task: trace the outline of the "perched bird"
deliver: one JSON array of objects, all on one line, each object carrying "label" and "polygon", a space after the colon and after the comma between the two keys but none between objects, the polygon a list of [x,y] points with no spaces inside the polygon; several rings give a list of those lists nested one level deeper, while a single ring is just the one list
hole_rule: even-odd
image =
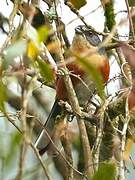
[{"label": "perched bird", "polygon": [[[73,54],[77,54],[80,57],[84,57],[86,56],[87,61],[94,66],[97,70],[97,71],[101,72],[104,82],[108,82],[107,81],[109,77],[110,68],[108,59],[105,53],[105,49],[103,48],[102,48],[98,50],[96,46],[98,46],[101,41],[96,33],[92,32],[91,29],[89,29],[84,26],[81,25],[75,28],[75,35],[71,46],[70,49],[71,54],[69,58],[68,57],[66,61],[68,70],[73,74],[70,75],[72,83],[76,93],[80,106],[84,107],[88,101],[90,99],[95,88],[94,82],[93,82],[88,74],[78,61],[77,57],[73,57]],[[63,77],[58,77],[56,84],[56,99],[53,106],[48,118],[44,126],[47,131],[53,140],[54,140],[55,136],[54,130],[56,117],[57,118],[62,112],[62,108],[59,104],[59,100],[68,101],[69,103],[68,98],[67,91],[65,86]],[[42,131],[36,141],[35,145],[39,151],[40,155],[44,154],[52,144],[50,140],[47,136],[44,129]]]}]

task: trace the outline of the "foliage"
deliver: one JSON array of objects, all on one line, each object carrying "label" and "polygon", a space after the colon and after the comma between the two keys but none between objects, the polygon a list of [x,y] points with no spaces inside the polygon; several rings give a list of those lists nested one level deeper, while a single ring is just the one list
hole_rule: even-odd
[{"label": "foliage", "polygon": [[102,98],[100,99],[104,99],[105,93],[104,95],[104,91],[103,80],[100,72],[98,72],[97,68],[96,68],[91,64],[87,61],[89,60],[84,58],[79,58],[79,62],[85,69],[89,74],[91,79],[95,82],[95,85],[97,89],[98,95]]},{"label": "foliage", "polygon": [[105,180],[110,179],[111,180],[115,180],[116,174],[116,169],[114,164],[104,163],[106,164],[102,164],[99,168],[99,169],[95,174],[93,178],[93,180],[101,180],[99,179]]},{"label": "foliage", "polygon": [[85,5],[86,5],[86,0],[70,0],[70,1],[76,9],[79,9]]},{"label": "foliage", "polygon": [[[29,3],[17,0],[9,0],[7,6],[11,14],[7,17],[0,13],[0,23],[1,37],[5,38],[0,47],[0,105],[1,117],[0,124],[2,143],[0,161],[0,179],[9,179],[8,176],[12,179],[23,180],[28,175],[29,179],[56,179],[56,171],[59,180],[61,176],[65,179],[113,180],[118,178],[120,180],[125,178],[125,167],[126,161],[129,161],[135,140],[135,60],[135,52],[134,45],[135,37],[134,21],[134,17],[131,18],[127,11],[126,19],[121,18],[118,23],[117,15],[126,11],[116,12],[115,4],[115,0],[100,0],[99,7],[89,13],[89,20],[86,21],[87,16],[82,16],[80,10],[87,8],[93,7],[94,1],[78,0],[71,0],[62,2],[50,0],[29,1]],[[67,11],[74,13],[81,23],[85,25],[85,30],[80,31],[76,29],[76,32],[87,42],[78,42],[79,51],[69,42],[67,33],[74,21],[78,25],[75,20],[68,19],[69,25],[63,18]],[[111,54],[110,63],[111,70],[114,71],[113,63],[122,70],[110,80],[104,82],[102,73],[107,72],[105,68],[104,64],[108,54]],[[104,12],[105,22],[103,17],[104,28],[104,32],[100,32],[92,26],[92,13],[99,13],[98,8]],[[48,143],[46,147],[41,150],[47,150],[48,156],[40,156],[42,153],[35,144],[35,140],[43,127],[45,131],[43,143]],[[128,36],[128,41],[120,38],[119,29],[126,24],[129,19],[132,26],[128,27],[132,37]],[[88,102],[81,103],[81,97],[87,97],[87,93],[85,94],[81,90],[83,86],[88,90],[89,94]],[[121,87],[114,90],[113,95],[108,92],[111,88],[115,86],[115,82]],[[73,88],[66,89],[65,82],[70,84],[70,77]],[[129,10],[128,3],[130,7],[134,6],[134,1],[129,0],[127,4]],[[47,119],[51,104],[56,99],[52,110]],[[103,60],[100,64],[97,61],[99,56]],[[88,79],[93,83],[89,88]],[[73,91],[76,82],[78,87]],[[75,72],[73,67],[77,67],[77,73]],[[88,51],[93,48],[92,54]],[[37,170],[32,164],[36,164]],[[47,120],[44,126],[43,125],[46,118]],[[123,32],[122,37],[126,35]],[[102,40],[103,42],[100,41],[100,35]],[[14,168],[14,172],[10,172]],[[39,4],[41,1],[42,7]],[[15,22],[18,18],[18,23]],[[112,63],[112,56],[114,60]],[[95,39],[97,40],[95,45]],[[43,171],[40,171],[41,167]]]},{"label": "foliage", "polygon": [[115,16],[113,4],[113,0],[109,1],[108,3],[106,3],[104,8],[105,12],[104,13],[106,21],[105,22],[108,29],[109,30],[111,31],[115,24]]}]

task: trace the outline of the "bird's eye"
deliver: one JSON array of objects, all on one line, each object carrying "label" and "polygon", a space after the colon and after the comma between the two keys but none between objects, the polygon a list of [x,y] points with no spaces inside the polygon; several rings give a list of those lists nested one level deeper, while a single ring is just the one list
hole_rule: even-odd
[{"label": "bird's eye", "polygon": [[82,29],[80,27],[76,27],[78,28],[75,28],[75,32],[79,34],[82,34]]},{"label": "bird's eye", "polygon": [[93,32],[91,31],[89,31],[89,36],[93,36]]}]

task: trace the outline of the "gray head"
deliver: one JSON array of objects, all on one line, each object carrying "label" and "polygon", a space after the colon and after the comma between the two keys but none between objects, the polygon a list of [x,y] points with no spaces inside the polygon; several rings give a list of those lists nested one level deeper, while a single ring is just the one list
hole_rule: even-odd
[{"label": "gray head", "polygon": [[[84,25],[80,25],[76,27],[75,30],[76,33],[81,35],[85,38],[86,38],[89,43],[94,46],[98,46],[101,42],[101,41],[97,33],[93,32],[92,30],[88,28]],[[103,48],[99,49],[99,52],[102,54],[106,53],[105,52],[105,50],[106,49]]]}]

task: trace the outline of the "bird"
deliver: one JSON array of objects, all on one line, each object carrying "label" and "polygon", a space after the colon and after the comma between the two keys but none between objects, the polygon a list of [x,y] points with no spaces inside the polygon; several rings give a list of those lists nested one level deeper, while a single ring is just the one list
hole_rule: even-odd
[{"label": "bird", "polygon": [[[95,89],[95,87],[94,82],[93,82],[88,74],[82,66],[78,62],[78,58],[73,56],[76,54],[80,57],[85,57],[86,54],[86,60],[96,68],[96,70],[100,72],[102,76],[104,82],[107,82],[109,78],[110,68],[109,61],[107,56],[103,47],[98,49],[97,47],[101,42],[101,41],[97,33],[93,32],[90,28],[88,28],[84,25],[80,25],[75,28],[75,33],[70,49],[69,57],[66,58],[66,66],[71,73],[70,77],[80,106],[83,107],[88,104],[87,103],[89,99],[90,99]],[[45,131],[45,128],[52,139],[53,141],[56,137],[54,132],[55,126],[55,122],[57,118],[58,117],[63,114],[62,113],[63,109],[59,103],[60,100],[69,102],[68,97],[69,99],[68,94],[64,82],[64,78],[61,76],[57,78],[56,83],[56,98],[54,104],[48,117],[44,125],[44,128],[39,135],[35,143],[35,146],[38,150],[40,155],[43,155],[52,145],[52,143],[48,137]]]}]

